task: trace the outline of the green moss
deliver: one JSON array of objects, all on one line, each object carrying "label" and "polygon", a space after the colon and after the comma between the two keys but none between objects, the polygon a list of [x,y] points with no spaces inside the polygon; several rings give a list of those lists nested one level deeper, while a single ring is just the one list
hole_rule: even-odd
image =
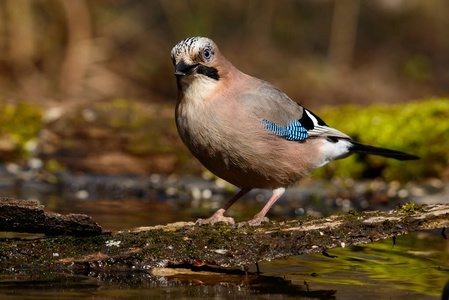
[{"label": "green moss", "polygon": [[352,220],[359,220],[360,218],[360,214],[356,211],[352,209],[350,210],[343,216],[343,220],[349,221]]},{"label": "green moss", "polygon": [[149,247],[145,248],[145,249],[143,254],[145,255],[154,256],[158,256],[162,253],[162,249],[159,247]]},{"label": "green moss", "polygon": [[388,220],[386,220],[382,222],[382,225],[385,230],[390,230],[394,228],[397,224],[397,222]]},{"label": "green moss", "polygon": [[275,231],[270,235],[274,238],[277,237],[284,238],[292,236],[292,232],[288,231],[278,230],[279,231]]},{"label": "green moss", "polygon": [[[365,177],[369,174],[383,177],[387,180],[396,180],[405,181],[416,178],[443,177],[449,164],[449,140],[442,138],[449,130],[449,99],[439,98],[411,102],[394,105],[377,105],[365,106],[349,105],[320,108],[316,112],[328,125],[336,128],[349,135],[359,142],[406,152],[420,156],[421,160],[405,162],[374,156],[363,157],[356,155],[326,165],[315,172],[315,177],[328,178],[335,176],[359,179]],[[178,137],[174,120],[173,103],[153,105],[124,99],[95,102],[85,109],[73,112],[59,126],[67,136],[62,135],[60,148],[80,154],[86,144],[95,145],[85,151],[101,149],[105,151],[117,151],[136,156],[154,156],[175,158],[180,170],[185,173],[198,170],[198,165]],[[30,149],[39,142],[39,132],[43,126],[41,109],[26,102],[9,103],[0,99],[0,146],[9,150],[0,152],[0,160],[6,161],[26,159],[32,155]],[[49,173],[61,171],[64,167],[53,160],[44,164]],[[319,205],[323,201],[316,195],[311,201]],[[94,128],[98,131],[90,131],[85,128]]]},{"label": "green moss", "polygon": [[362,213],[364,217],[369,217],[380,216],[384,214],[384,212],[377,210],[375,211],[361,212],[361,215]]},{"label": "green moss", "polygon": [[343,220],[347,221],[354,220],[355,220],[359,219],[359,217],[355,215],[351,214],[346,214],[343,218]]},{"label": "green moss", "polygon": [[310,215],[304,215],[306,216],[301,216],[300,219],[301,221],[306,222],[312,221],[314,220],[318,220],[322,218]]},{"label": "green moss", "polygon": [[263,245],[259,248],[258,255],[261,256],[267,252],[271,250],[272,246],[273,245],[265,244]]},{"label": "green moss", "polygon": [[45,239],[47,240],[42,240],[42,245],[46,248],[53,248],[56,244],[56,240],[54,239]]},{"label": "green moss", "polygon": [[4,101],[0,101],[0,139],[3,145],[8,145],[8,155],[5,157],[0,157],[0,159],[6,160],[28,158],[31,156],[30,151],[30,143],[37,143],[39,132],[43,126],[42,113],[40,109],[26,102],[8,103]]},{"label": "green moss", "polygon": [[414,202],[410,202],[402,205],[398,205],[396,208],[397,211],[401,213],[413,213],[420,212],[424,211],[423,207],[420,206],[413,203]]},{"label": "green moss", "polygon": [[350,105],[323,108],[316,113],[329,125],[347,134],[359,142],[401,151],[420,156],[420,161],[406,162],[375,156],[369,156],[363,157],[356,155],[331,163],[315,172],[315,176],[328,178],[334,176],[360,178],[373,171],[379,172],[385,179],[406,181],[415,178],[437,177],[441,178],[449,163],[449,140],[441,138],[449,132],[449,99],[439,98],[391,105],[392,104],[364,106]]}]

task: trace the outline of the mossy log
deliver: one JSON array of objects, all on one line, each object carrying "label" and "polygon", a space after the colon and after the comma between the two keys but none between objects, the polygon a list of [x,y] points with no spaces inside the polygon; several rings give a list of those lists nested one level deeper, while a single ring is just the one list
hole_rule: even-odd
[{"label": "mossy log", "polygon": [[50,235],[94,236],[102,233],[102,228],[88,216],[80,214],[75,214],[63,215],[55,213],[44,212],[44,207],[35,201],[31,201],[8,198],[0,198],[0,231],[22,232],[31,233],[42,233]]},{"label": "mossy log", "polygon": [[[371,243],[381,240],[410,233],[417,230],[444,228],[449,225],[449,205],[431,205],[419,207],[409,204],[398,209],[387,212],[374,211],[358,213],[353,211],[348,213],[304,221],[296,220],[281,222],[270,222],[258,227],[236,227],[224,224],[217,224],[213,226],[197,226],[190,222],[182,222],[160,226],[138,228],[113,232],[103,232],[95,236],[68,236],[48,237],[29,240],[17,239],[5,239],[0,242],[0,270],[7,272],[22,270],[76,271],[147,271],[157,268],[179,265],[189,265],[193,266],[214,265],[221,267],[247,267],[258,262],[286,258],[290,256],[324,252],[332,248]],[[74,231],[67,229],[67,233]]]}]

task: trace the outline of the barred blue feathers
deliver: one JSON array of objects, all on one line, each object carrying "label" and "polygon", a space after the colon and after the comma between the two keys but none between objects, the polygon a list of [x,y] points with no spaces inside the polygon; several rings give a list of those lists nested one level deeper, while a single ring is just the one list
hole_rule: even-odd
[{"label": "barred blue feathers", "polygon": [[309,136],[307,132],[308,130],[298,121],[292,122],[289,126],[285,127],[280,126],[274,123],[264,119],[263,123],[265,128],[275,133],[275,134],[284,138],[291,141],[302,141],[308,138]]}]

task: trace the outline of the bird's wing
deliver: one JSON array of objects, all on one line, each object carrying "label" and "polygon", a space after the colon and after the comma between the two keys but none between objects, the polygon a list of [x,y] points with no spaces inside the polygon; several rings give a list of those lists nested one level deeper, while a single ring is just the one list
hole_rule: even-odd
[{"label": "bird's wing", "polygon": [[308,126],[305,124],[309,124],[308,127],[310,128],[308,131],[309,136],[314,137],[331,137],[336,138],[351,139],[349,136],[345,134],[334,128],[330,127],[321,119],[313,113],[305,108],[303,108],[304,113],[302,117],[299,121],[303,126]]},{"label": "bird's wing", "polygon": [[244,107],[259,118],[265,128],[286,139],[294,141],[304,140],[310,137],[336,138],[351,139],[350,137],[334,128],[327,126],[326,123],[313,113],[292,100],[284,93],[270,83],[263,81],[259,81],[256,88],[245,93],[241,98]]}]

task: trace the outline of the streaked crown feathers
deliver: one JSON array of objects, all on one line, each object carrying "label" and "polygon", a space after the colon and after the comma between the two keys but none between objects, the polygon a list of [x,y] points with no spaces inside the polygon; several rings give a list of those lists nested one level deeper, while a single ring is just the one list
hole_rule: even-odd
[{"label": "streaked crown feathers", "polygon": [[198,56],[204,49],[208,48],[214,53],[216,47],[214,43],[211,39],[204,37],[197,36],[195,37],[190,37],[183,40],[173,47],[171,52],[171,56],[172,60],[175,65],[182,59],[186,60],[190,58],[191,62],[196,61]]}]

